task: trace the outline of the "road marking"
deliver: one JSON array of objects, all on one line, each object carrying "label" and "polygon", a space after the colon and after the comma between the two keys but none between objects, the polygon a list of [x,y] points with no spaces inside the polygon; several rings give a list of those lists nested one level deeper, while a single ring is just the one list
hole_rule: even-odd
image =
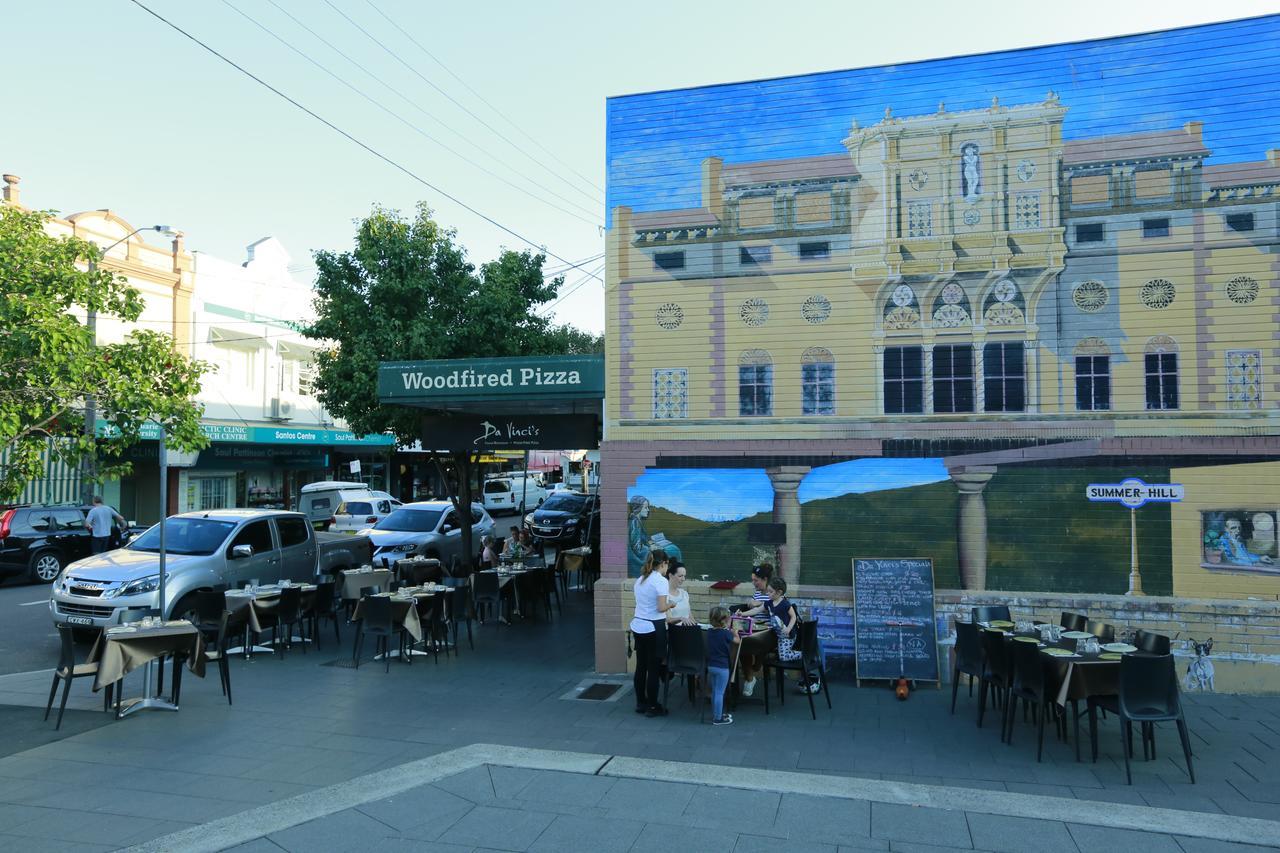
[{"label": "road marking", "polygon": [[20,603],[16,606],[24,607],[37,605],[42,604],[48,604],[51,599],[42,599],[40,600],[24,603]]}]

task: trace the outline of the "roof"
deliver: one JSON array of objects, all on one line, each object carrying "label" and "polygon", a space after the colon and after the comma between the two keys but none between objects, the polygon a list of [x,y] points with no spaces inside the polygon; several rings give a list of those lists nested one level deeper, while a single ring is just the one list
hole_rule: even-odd
[{"label": "roof", "polygon": [[249,509],[244,508],[227,508],[206,510],[192,511],[169,517],[192,518],[208,518],[213,520],[236,521],[252,518],[263,518],[273,516],[291,516],[304,517],[300,513],[281,510]]},{"label": "roof", "polygon": [[1064,164],[1071,165],[1098,162],[1166,157],[1206,156],[1211,152],[1204,146],[1198,128],[1193,127],[1194,132],[1181,128],[1167,130],[1089,138],[1069,141],[1064,144]]},{"label": "roof", "polygon": [[827,178],[853,177],[859,174],[850,157],[847,153],[806,157],[769,160],[725,165],[722,174],[724,185],[729,186]]},{"label": "roof", "polygon": [[1226,164],[1211,165],[1203,167],[1203,181],[1210,188],[1240,185],[1280,184],[1280,166],[1270,161],[1256,161]]},{"label": "roof", "polygon": [[658,226],[666,227],[681,226],[707,226],[720,224],[718,219],[708,208],[692,208],[633,213],[632,221],[633,227],[638,230]]},{"label": "roof", "polygon": [[[425,501],[418,501],[404,504],[397,509],[422,510],[438,510],[453,509],[453,504],[451,500],[427,500]],[[482,505],[478,502],[473,501],[472,506],[477,509],[483,509]]]}]

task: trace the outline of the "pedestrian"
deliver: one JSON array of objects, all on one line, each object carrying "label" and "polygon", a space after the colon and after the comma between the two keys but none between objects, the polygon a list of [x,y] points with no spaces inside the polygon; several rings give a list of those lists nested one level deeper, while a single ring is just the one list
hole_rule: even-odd
[{"label": "pedestrian", "polygon": [[667,710],[658,703],[658,691],[667,640],[665,613],[672,607],[668,599],[669,585],[667,580],[668,558],[663,550],[657,549],[650,552],[634,585],[635,608],[630,627],[635,645],[636,665],[633,683],[636,700],[636,712],[652,717],[665,715]]},{"label": "pedestrian", "polygon": [[122,531],[127,529],[127,523],[123,516],[105,504],[101,496],[95,495],[92,500],[93,505],[87,515],[86,524],[90,529],[91,539],[91,554],[98,554],[106,552],[109,548],[113,523],[118,521]]}]

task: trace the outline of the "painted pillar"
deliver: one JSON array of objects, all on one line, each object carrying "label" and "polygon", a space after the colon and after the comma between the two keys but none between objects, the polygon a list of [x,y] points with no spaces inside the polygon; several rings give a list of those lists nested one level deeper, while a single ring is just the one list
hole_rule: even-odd
[{"label": "painted pillar", "polygon": [[798,486],[805,475],[812,469],[808,466],[780,466],[766,469],[774,491],[773,522],[786,525],[786,543],[779,547],[779,559],[778,574],[786,578],[791,585],[801,582],[801,509],[798,497]]},{"label": "painted pillar", "polygon": [[957,547],[961,588],[968,590],[986,590],[987,551],[987,527],[985,505],[983,494],[985,487],[997,470],[995,466],[969,466],[948,471],[959,492]]}]

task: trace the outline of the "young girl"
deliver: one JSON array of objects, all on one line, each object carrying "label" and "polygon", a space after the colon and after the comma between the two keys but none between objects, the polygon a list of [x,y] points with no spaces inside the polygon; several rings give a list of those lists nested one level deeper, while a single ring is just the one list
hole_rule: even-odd
[{"label": "young girl", "polygon": [[652,716],[666,715],[666,710],[658,703],[658,690],[667,639],[666,630],[666,612],[672,608],[668,598],[669,586],[667,579],[668,557],[662,549],[650,551],[643,566],[641,575],[634,583],[635,608],[630,627],[635,642],[636,664],[633,685],[636,698],[636,712]]},{"label": "young girl", "polygon": [[729,620],[729,613],[724,607],[716,606],[711,609],[709,616],[711,627],[707,635],[707,663],[710,679],[713,710],[713,725],[727,725],[733,722],[732,715],[723,713],[723,702],[730,675],[730,659],[733,646],[741,642],[735,633],[728,628]]},{"label": "young girl", "polygon": [[[777,637],[778,645],[777,656],[780,661],[794,661],[802,658],[802,652],[793,647],[797,634],[796,630],[799,622],[798,609],[785,596],[787,585],[784,579],[775,577],[769,581],[770,602],[766,605]],[[800,675],[800,689],[804,692],[818,692],[819,685],[807,672]]]}]

